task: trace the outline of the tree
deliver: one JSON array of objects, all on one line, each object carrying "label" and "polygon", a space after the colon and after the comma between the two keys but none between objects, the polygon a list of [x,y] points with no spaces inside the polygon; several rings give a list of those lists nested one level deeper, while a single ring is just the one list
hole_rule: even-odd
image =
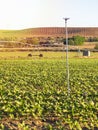
[{"label": "tree", "polygon": [[[83,45],[84,44],[85,38],[81,36],[77,36],[79,35],[75,36],[74,36],[70,38],[68,38],[68,44],[71,45]],[[62,38],[64,39],[60,40],[64,43],[63,44],[67,45],[66,44],[66,38]]]},{"label": "tree", "polygon": [[60,43],[61,43],[63,38],[61,37],[56,37],[55,40],[55,42],[59,44]]},{"label": "tree", "polygon": [[70,45],[74,45],[74,41],[71,37],[69,40],[68,38],[68,44]]},{"label": "tree", "polygon": [[53,43],[54,41],[54,37],[47,37],[46,42]]},{"label": "tree", "polygon": [[35,38],[32,39],[32,43],[35,45],[39,44],[39,39],[35,37]]},{"label": "tree", "polygon": [[22,39],[21,42],[29,44],[34,44],[35,45],[39,44],[39,39],[35,37],[34,38],[30,37],[25,38],[27,39]]},{"label": "tree", "polygon": [[81,36],[78,35],[73,37],[74,45],[83,45],[85,40],[85,38]]},{"label": "tree", "polygon": [[66,38],[63,38],[62,40],[63,44],[67,45],[66,44]]},{"label": "tree", "polygon": [[94,49],[98,49],[98,44],[96,44],[94,48]]}]

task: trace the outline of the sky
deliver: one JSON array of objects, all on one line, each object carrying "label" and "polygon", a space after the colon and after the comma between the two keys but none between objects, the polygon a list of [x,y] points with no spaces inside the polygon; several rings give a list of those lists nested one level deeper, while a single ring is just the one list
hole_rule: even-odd
[{"label": "sky", "polygon": [[17,30],[29,28],[42,27],[64,27],[65,22],[64,22],[63,18],[67,17],[71,19],[68,20],[67,26],[72,27],[98,27],[98,0],[0,0],[0,29],[8,29]]}]

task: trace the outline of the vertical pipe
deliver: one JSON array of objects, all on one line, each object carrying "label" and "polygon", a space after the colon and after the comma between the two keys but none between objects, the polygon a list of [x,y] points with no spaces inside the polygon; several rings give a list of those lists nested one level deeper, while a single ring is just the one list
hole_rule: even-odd
[{"label": "vertical pipe", "polygon": [[65,20],[65,24],[66,38],[66,70],[67,80],[67,84],[68,94],[70,97],[70,91],[69,78],[69,67],[68,54],[68,37],[67,24],[67,20],[70,18],[64,18]]}]

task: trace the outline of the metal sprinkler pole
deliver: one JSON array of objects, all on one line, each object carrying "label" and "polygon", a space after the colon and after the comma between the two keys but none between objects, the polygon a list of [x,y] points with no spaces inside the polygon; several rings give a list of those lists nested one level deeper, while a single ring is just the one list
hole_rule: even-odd
[{"label": "metal sprinkler pole", "polygon": [[69,68],[68,55],[68,38],[67,25],[67,20],[70,18],[64,18],[65,22],[65,26],[66,36],[66,71],[67,79],[67,83],[68,95],[70,95],[70,91],[69,78]]}]

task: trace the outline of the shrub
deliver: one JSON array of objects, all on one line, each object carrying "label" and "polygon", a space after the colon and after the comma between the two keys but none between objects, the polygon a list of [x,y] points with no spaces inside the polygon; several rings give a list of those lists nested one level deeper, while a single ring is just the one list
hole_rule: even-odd
[{"label": "shrub", "polygon": [[43,54],[39,54],[39,57],[43,57]]},{"label": "shrub", "polygon": [[30,53],[29,52],[28,57],[32,57],[32,54]]},{"label": "shrub", "polygon": [[96,44],[94,48],[94,49],[98,49],[98,44]]}]

